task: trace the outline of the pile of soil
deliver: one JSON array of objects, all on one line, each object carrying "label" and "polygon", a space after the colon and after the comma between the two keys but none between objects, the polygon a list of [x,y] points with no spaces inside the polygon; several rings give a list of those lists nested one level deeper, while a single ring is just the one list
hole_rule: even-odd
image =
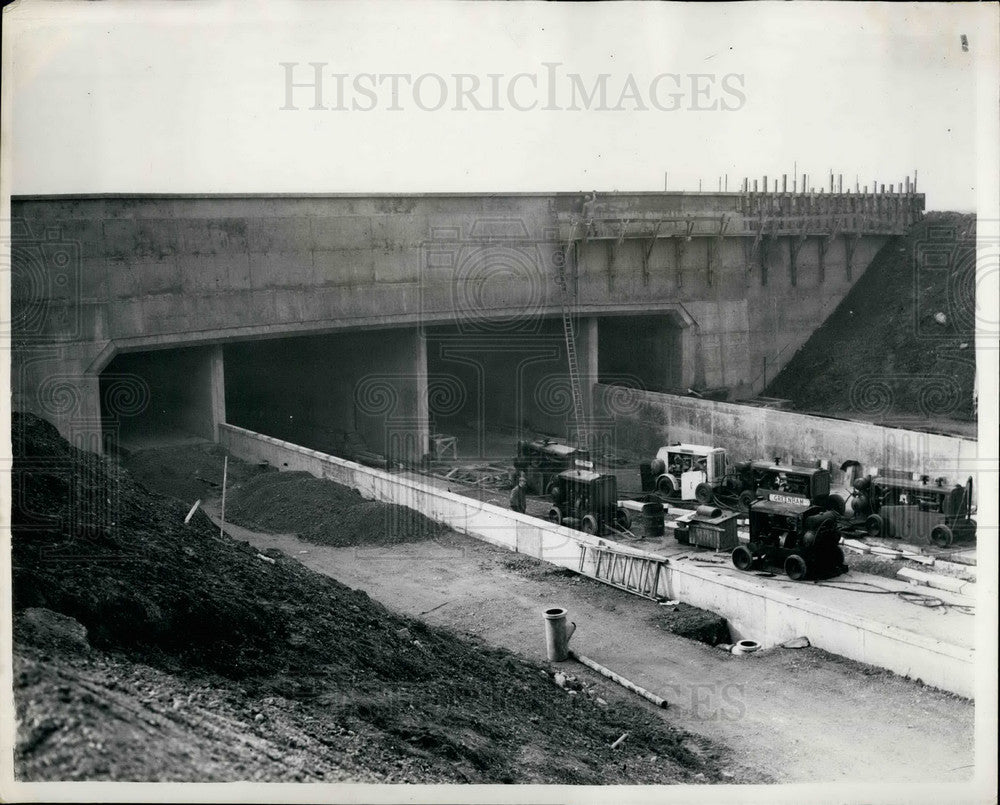
[{"label": "pile of soil", "polygon": [[[25,779],[65,779],[70,772],[86,779],[303,779],[302,747],[325,757],[308,778],[424,782],[632,784],[722,780],[723,753],[705,740],[673,728],[638,703],[609,708],[557,688],[543,668],[513,655],[397,615],[368,598],[276,551],[265,557],[248,544],[223,537],[200,512],[186,525],[187,503],[149,492],[114,462],[70,447],[50,424],[31,415],[14,415],[13,420],[13,599],[16,612],[44,608],[83,625],[93,654],[63,653],[51,639],[43,648],[18,643],[15,699],[20,726],[17,772]],[[78,755],[114,745],[121,720],[130,725],[129,764],[88,765]],[[177,751],[178,762],[164,761],[159,740],[169,730],[171,753],[192,733],[191,746],[215,749]],[[127,682],[110,703],[99,688],[108,674]],[[83,741],[72,737],[81,717],[88,720]],[[630,738],[614,751],[608,747],[625,731]],[[44,629],[60,628],[58,617]]]},{"label": "pile of soil", "polygon": [[228,495],[226,507],[227,520],[252,530],[296,534],[299,538],[313,543],[337,547],[360,545],[388,545],[436,538],[447,532],[448,528],[416,511],[399,505],[367,500],[356,491],[331,481],[316,478],[305,472],[269,472],[249,479],[246,483],[233,488]]},{"label": "pile of soil", "polygon": [[[224,447],[218,444],[206,442],[202,444],[190,444],[136,451],[122,456],[121,463],[137,481],[149,489],[192,503],[198,499],[208,499],[219,497],[222,489],[226,451]],[[237,485],[255,476],[272,470],[268,468],[230,459],[225,469],[227,488]]]},{"label": "pile of soil", "polygon": [[765,391],[766,396],[789,399],[796,409],[874,422],[968,434],[975,434],[975,327],[976,215],[944,212],[928,214],[904,236],[890,240],[830,317],[812,335]]},{"label": "pile of soil", "polygon": [[725,619],[715,613],[692,606],[682,602],[673,605],[660,607],[653,619],[658,627],[673,634],[714,646],[719,644],[733,642]]}]

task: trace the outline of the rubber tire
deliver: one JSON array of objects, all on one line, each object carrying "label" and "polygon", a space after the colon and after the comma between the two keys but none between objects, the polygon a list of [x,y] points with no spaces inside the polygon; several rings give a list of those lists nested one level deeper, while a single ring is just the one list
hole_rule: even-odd
[{"label": "rubber tire", "polygon": [[710,504],[713,500],[715,496],[715,489],[709,484],[704,482],[697,485],[695,489],[695,499],[699,504],[706,505]]},{"label": "rubber tire", "polygon": [[739,496],[737,505],[738,511],[742,514],[749,514],[750,506],[754,500],[754,496],[753,493],[747,490],[742,492]]},{"label": "rubber tire", "polygon": [[829,510],[834,512],[839,515],[844,515],[846,508],[846,503],[842,497],[837,494],[829,494],[824,502],[824,507]]},{"label": "rubber tire", "polygon": [[630,529],[632,524],[631,518],[627,510],[618,507],[615,512],[615,522],[618,527],[625,530]]},{"label": "rubber tire", "polygon": [[750,551],[746,546],[740,545],[733,549],[732,554],[732,560],[735,567],[742,571],[749,571],[753,567],[754,561],[753,556]]},{"label": "rubber tire", "polygon": [[556,506],[551,506],[547,515],[548,520],[558,525],[562,525],[562,513],[560,508]]},{"label": "rubber tire", "polygon": [[948,525],[941,524],[933,528],[930,535],[930,540],[936,547],[943,548],[949,547],[954,542],[954,535],[952,530]]},{"label": "rubber tire", "polygon": [[865,528],[868,536],[873,537],[879,537],[883,535],[883,530],[884,524],[882,518],[876,514],[872,514],[867,517],[865,521]]},{"label": "rubber tire", "polygon": [[808,572],[808,566],[804,559],[799,554],[792,554],[785,559],[784,568],[786,574],[791,579],[797,581],[804,579]]},{"label": "rubber tire", "polygon": [[597,519],[592,515],[585,515],[582,520],[580,527],[583,532],[592,535],[597,535],[600,529]]},{"label": "rubber tire", "polygon": [[657,491],[666,496],[671,497],[677,494],[670,477],[662,477],[657,480],[656,485]]}]

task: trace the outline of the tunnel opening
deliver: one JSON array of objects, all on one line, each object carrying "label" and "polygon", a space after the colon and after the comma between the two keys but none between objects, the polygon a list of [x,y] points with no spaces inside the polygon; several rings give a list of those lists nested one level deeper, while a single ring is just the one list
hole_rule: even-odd
[{"label": "tunnel opening", "polygon": [[215,441],[224,410],[221,395],[221,355],[217,347],[196,347],[119,354],[112,359],[100,376],[101,416],[105,450],[130,451],[196,441]]},{"label": "tunnel opening", "polygon": [[426,327],[430,427],[432,432],[457,437],[457,453],[464,457],[488,460],[510,459],[516,439],[544,436],[562,440],[566,438],[574,414],[562,320],[549,318],[533,322],[530,330],[471,336],[459,326]]},{"label": "tunnel opening", "polygon": [[427,450],[427,419],[422,388],[425,382],[423,344],[417,328],[396,328],[242,342],[225,346],[226,422],[330,454],[379,464],[392,460],[417,461]]},{"label": "tunnel opening", "polygon": [[603,316],[598,321],[598,353],[599,381],[603,384],[622,384],[657,392],[676,392],[683,389],[682,343],[683,328],[674,313],[656,315]]}]

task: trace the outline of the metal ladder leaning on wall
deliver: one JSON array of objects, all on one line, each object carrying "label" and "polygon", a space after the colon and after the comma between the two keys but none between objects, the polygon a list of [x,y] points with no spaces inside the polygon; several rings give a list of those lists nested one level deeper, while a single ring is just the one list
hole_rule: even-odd
[{"label": "metal ladder leaning on wall", "polygon": [[[582,544],[580,557],[579,572],[607,584],[651,600],[659,600],[658,588],[660,572],[666,561],[643,557],[615,550],[603,545],[597,546]],[[593,574],[585,571],[588,550],[595,563]]]},{"label": "metal ladder leaning on wall", "polygon": [[575,243],[575,234],[578,223],[574,221],[569,238],[561,259],[556,259],[556,279],[568,361],[568,366],[576,432],[575,441],[578,446],[589,447],[589,435],[587,431],[586,419],[575,339],[575,330],[571,310],[571,299],[566,272]]}]

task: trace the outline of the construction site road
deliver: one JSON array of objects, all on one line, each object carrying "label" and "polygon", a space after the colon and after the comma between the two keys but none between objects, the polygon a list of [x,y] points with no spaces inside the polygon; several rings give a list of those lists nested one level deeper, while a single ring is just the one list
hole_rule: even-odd
[{"label": "construction site road", "polygon": [[[727,744],[760,772],[779,782],[958,783],[972,779],[974,759],[974,703],[879,669],[839,658],[814,648],[792,649],[776,648],[741,657],[664,631],[657,625],[658,604],[526,557],[454,533],[433,541],[374,547],[330,548],[285,535],[261,534],[227,524],[227,532],[262,549],[275,548],[400,612],[480,638],[538,661],[546,660],[542,610],[555,606],[565,607],[577,627],[570,647],[668,700],[668,710],[650,709],[676,725]],[[572,660],[554,665],[595,683],[603,679]],[[219,508],[208,505],[207,512],[217,518]]]}]

